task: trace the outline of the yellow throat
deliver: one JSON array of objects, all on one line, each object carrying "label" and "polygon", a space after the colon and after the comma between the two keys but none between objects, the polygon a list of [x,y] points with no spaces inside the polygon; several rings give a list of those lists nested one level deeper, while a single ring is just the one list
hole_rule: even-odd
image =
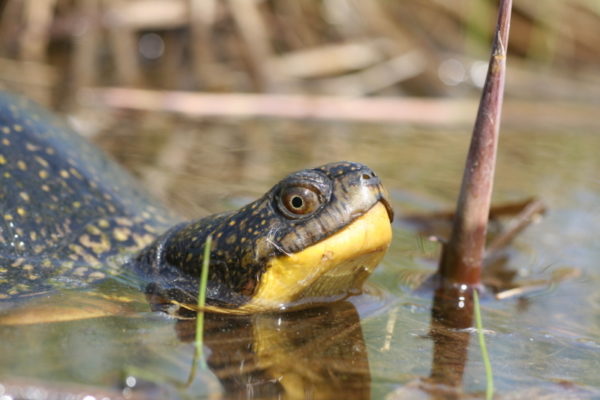
[{"label": "yellow throat", "polygon": [[276,308],[310,299],[316,301],[330,297],[343,295],[359,288],[381,260],[388,248],[392,237],[391,225],[387,210],[383,203],[379,202],[369,210],[369,211],[335,234],[299,252],[278,257],[269,262],[265,272],[261,278],[260,284],[252,300],[240,308],[249,310]]}]

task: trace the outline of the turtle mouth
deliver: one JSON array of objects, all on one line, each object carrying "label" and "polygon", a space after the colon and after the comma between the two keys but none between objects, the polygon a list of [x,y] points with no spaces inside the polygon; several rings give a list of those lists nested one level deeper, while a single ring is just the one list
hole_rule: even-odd
[{"label": "turtle mouth", "polygon": [[387,199],[389,197],[387,193],[384,188],[380,185],[380,192],[383,191],[385,192],[385,195],[382,194],[379,198],[379,202],[382,203],[386,210],[389,218],[390,223],[392,223],[394,219],[394,212],[392,207],[390,203]]},{"label": "turtle mouth", "polygon": [[357,292],[385,254],[390,244],[392,236],[391,222],[394,216],[389,203],[382,197],[369,210],[339,231],[329,237],[295,253],[279,256],[269,261],[258,287],[250,302],[241,307],[250,310],[288,308],[296,304],[311,304],[333,300]]}]

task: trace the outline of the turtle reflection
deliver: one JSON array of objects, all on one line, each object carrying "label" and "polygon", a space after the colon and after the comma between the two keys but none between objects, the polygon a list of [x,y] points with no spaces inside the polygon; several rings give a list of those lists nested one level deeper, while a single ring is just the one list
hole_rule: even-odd
[{"label": "turtle reflection", "polygon": [[[330,398],[364,399],[370,397],[370,376],[368,358],[358,313],[353,304],[344,301],[299,311],[249,315],[231,315],[211,313],[205,315],[204,347],[208,350],[207,365],[218,378],[227,397],[262,398],[276,397],[325,399]],[[196,329],[196,320],[182,320],[177,322],[176,329],[179,339],[185,342],[195,341]]]}]

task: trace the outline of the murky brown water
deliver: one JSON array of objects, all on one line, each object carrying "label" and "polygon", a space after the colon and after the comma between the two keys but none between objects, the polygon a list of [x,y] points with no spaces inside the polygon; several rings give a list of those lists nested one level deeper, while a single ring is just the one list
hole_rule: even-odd
[{"label": "murky brown water", "polygon": [[[208,317],[205,336],[206,368],[190,369],[194,361],[194,325],[188,321],[178,322],[148,311],[142,297],[126,306],[129,315],[58,323],[0,327],[0,375],[6,388],[21,390],[32,382],[59,383],[59,390],[78,390],[75,384],[105,388],[85,392],[112,397],[122,394],[144,397],[217,398],[221,392],[231,397],[272,398],[286,393],[291,398],[429,398],[416,383],[440,371],[439,349],[431,330],[431,294],[412,294],[410,286],[435,268],[437,247],[403,224],[397,222],[391,250],[369,282],[380,289],[343,303],[305,313],[261,315],[246,317]],[[600,177],[600,137],[592,132],[506,131],[501,135],[495,202],[520,200],[534,195],[544,200],[549,210],[546,218],[524,232],[507,252],[509,267],[517,269],[521,281],[548,279],[554,270],[567,267],[580,271],[578,277],[538,290],[523,298],[483,302],[483,320],[497,391],[503,398],[589,398],[600,397],[600,269]],[[157,119],[129,118],[95,139],[133,169],[158,194],[187,216],[195,216],[235,207],[260,194],[290,171],[341,159],[364,162],[379,173],[392,195],[398,215],[453,208],[469,138],[469,129],[436,131],[393,126],[296,123],[281,121],[247,121],[243,123],[187,122]],[[485,390],[485,376],[479,346],[472,330],[441,328],[442,342],[450,343],[454,350],[443,356],[464,385],[465,396],[481,396]],[[102,291],[131,291],[117,282],[98,288]],[[449,388],[442,397],[445,399],[457,395]]]}]

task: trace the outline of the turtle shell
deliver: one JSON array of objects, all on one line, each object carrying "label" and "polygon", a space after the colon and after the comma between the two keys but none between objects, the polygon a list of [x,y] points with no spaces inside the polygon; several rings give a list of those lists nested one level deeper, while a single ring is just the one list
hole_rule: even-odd
[{"label": "turtle shell", "polygon": [[110,274],[124,272],[110,266],[120,266],[127,257],[150,243],[167,228],[178,221],[177,217],[146,193],[127,172],[94,146],[71,129],[62,121],[29,100],[4,92],[0,92],[0,299],[46,291],[52,289],[84,285],[103,278]]}]

